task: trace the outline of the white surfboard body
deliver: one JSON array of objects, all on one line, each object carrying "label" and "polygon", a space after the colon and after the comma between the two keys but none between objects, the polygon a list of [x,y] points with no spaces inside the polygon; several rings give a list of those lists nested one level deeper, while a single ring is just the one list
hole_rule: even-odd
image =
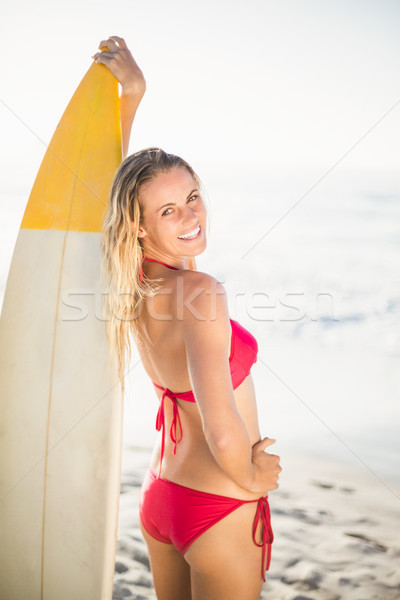
[{"label": "white surfboard body", "polygon": [[100,233],[112,178],[121,160],[120,118],[117,81],[103,65],[92,64],[65,111],[47,150],[33,187],[18,235],[7,282],[0,325],[0,599],[5,600],[110,600],[112,595],[119,501],[123,399],[115,368],[108,369],[108,349],[101,307],[100,271]]}]

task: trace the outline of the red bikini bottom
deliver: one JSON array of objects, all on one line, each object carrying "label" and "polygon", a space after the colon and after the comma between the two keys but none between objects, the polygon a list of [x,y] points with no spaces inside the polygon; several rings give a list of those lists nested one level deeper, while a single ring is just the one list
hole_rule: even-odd
[{"label": "red bikini bottom", "polygon": [[[226,516],[241,506],[251,502],[257,502],[257,508],[253,525],[253,541],[257,546],[262,548],[262,557],[261,570],[263,581],[265,581],[264,566],[266,561],[265,570],[269,569],[271,557],[271,545],[273,541],[268,495],[257,500],[243,500],[199,491],[156,476],[152,470],[148,469],[141,489],[140,506],[140,515],[143,526],[150,535],[161,542],[172,544],[183,555],[194,541],[203,533]],[[261,542],[256,541],[256,531],[259,521],[262,526]]]}]

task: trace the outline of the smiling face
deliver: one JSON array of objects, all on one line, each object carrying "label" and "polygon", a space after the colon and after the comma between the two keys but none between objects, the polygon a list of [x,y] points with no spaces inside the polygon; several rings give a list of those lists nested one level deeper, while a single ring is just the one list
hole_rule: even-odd
[{"label": "smiling face", "polygon": [[189,171],[184,167],[178,167],[165,172],[161,172],[151,181],[141,186],[139,194],[141,205],[143,209],[143,221],[139,229],[138,235],[141,239],[145,255],[167,262],[172,259],[183,259],[201,254],[206,249],[206,210],[199,190]]}]

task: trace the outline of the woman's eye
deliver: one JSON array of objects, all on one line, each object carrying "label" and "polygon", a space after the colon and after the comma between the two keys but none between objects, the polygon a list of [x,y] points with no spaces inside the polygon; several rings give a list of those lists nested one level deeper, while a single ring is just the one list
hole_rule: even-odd
[{"label": "woman's eye", "polygon": [[[170,214],[171,213],[167,211],[171,211],[172,213],[172,209],[171,208],[167,208],[162,214],[162,216],[166,216]],[[188,201],[192,201],[197,199],[200,197],[196,194],[195,194],[190,197],[189,197]]]}]

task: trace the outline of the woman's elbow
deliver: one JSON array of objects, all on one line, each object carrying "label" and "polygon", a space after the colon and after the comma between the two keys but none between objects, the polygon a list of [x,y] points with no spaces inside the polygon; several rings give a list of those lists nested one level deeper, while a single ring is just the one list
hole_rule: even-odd
[{"label": "woman's elbow", "polygon": [[218,452],[225,452],[229,450],[235,442],[234,437],[229,427],[221,425],[221,426],[205,428],[204,431],[207,442],[210,447]]}]

